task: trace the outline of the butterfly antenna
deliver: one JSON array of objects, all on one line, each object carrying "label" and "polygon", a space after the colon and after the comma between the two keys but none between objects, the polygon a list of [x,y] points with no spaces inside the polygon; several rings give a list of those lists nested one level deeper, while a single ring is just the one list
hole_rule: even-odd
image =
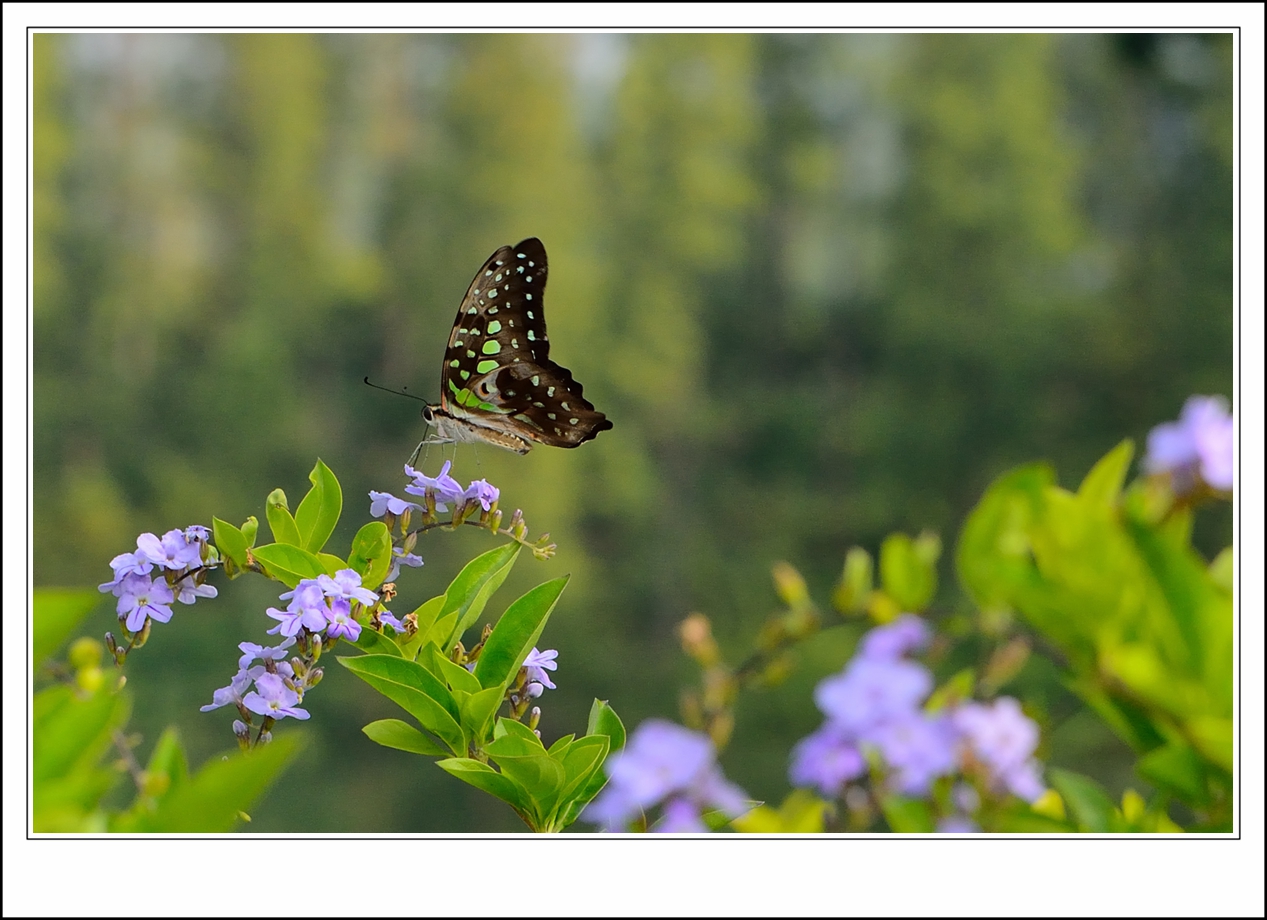
[{"label": "butterfly antenna", "polygon": [[401,390],[395,390],[371,383],[366,375],[363,381],[366,385],[397,395],[403,396],[425,402],[428,402],[425,398],[404,392],[405,388]]}]

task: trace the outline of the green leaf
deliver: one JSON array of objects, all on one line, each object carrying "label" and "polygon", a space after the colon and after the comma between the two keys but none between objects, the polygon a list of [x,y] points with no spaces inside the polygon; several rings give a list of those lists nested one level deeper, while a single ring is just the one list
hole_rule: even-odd
[{"label": "green leaf", "polygon": [[1095,464],[1085,477],[1078,490],[1078,497],[1094,505],[1106,508],[1114,508],[1118,502],[1133,454],[1133,442],[1128,438],[1121,442]]},{"label": "green leaf", "polygon": [[258,519],[253,515],[248,517],[240,529],[240,531],[247,542],[248,547],[253,548],[256,543],[256,539],[258,532]]},{"label": "green leaf", "polygon": [[325,567],[316,556],[296,546],[280,543],[274,543],[254,548],[253,553],[257,561],[261,563],[268,574],[292,588],[296,587],[301,580],[316,577],[326,573]]},{"label": "green leaf", "polygon": [[575,739],[575,733],[562,736],[547,748],[549,754],[557,759],[561,759]]},{"label": "green leaf", "polygon": [[422,638],[420,644],[424,645],[430,643],[440,649],[443,654],[453,649],[453,643],[447,641],[449,635],[451,635],[459,613],[455,611],[438,619],[426,634],[418,633]]},{"label": "green leaf", "polygon": [[905,534],[895,533],[886,538],[881,547],[880,560],[881,585],[903,611],[918,613],[926,607],[935,593],[937,582],[936,578],[935,557],[929,562],[930,546],[925,537],[923,545],[919,545]]},{"label": "green leaf", "polygon": [[319,458],[309,476],[312,487],[301,502],[294,516],[303,548],[314,553],[320,552],[333,532],[341,513],[342,501],[341,487],[335,475]]},{"label": "green leaf", "polygon": [[395,641],[381,633],[369,627],[365,627],[361,631],[356,641],[351,644],[368,654],[393,655],[399,657],[404,657],[403,652]]},{"label": "green leaf", "polygon": [[239,818],[281,773],[299,750],[302,735],[289,734],[278,737],[268,744],[246,753],[236,752],[225,759],[214,759],[189,780],[163,798],[156,813],[139,821],[135,831],[158,833],[223,833],[231,830]]},{"label": "green leaf", "polygon": [[431,670],[439,676],[454,690],[463,692],[468,694],[477,693],[482,690],[482,686],[477,678],[463,666],[456,663],[441,654],[437,650],[435,656],[436,668]]},{"label": "green leaf", "polygon": [[444,757],[449,755],[449,751],[424,734],[401,720],[385,719],[366,724],[362,730],[370,739],[383,746],[421,755]]},{"label": "green leaf", "polygon": [[350,567],[346,561],[335,555],[323,552],[316,555],[324,567],[326,574],[333,576],[339,571]]},{"label": "green leaf", "polygon": [[602,735],[591,735],[578,740],[568,745],[559,753],[555,754],[552,746],[551,757],[564,766],[565,782],[560,798],[566,801],[586,783],[595,770],[599,769],[605,760],[611,740]]},{"label": "green leaf", "polygon": [[478,745],[482,745],[488,734],[489,725],[504,699],[504,688],[499,686],[485,689],[469,694],[460,704],[461,722],[469,737]]},{"label": "green leaf", "polygon": [[445,601],[437,620],[442,620],[451,614],[456,614],[451,633],[442,641],[436,643],[443,649],[448,650],[481,614],[488,600],[506,578],[520,550],[520,544],[512,542],[500,546],[477,557],[467,564],[450,585],[445,594]]},{"label": "green leaf", "polygon": [[508,685],[541,634],[546,622],[570,576],[563,576],[535,587],[513,603],[503,614],[484,645],[476,666],[475,675],[485,687]]},{"label": "green leaf", "polygon": [[935,831],[935,823],[928,802],[918,799],[913,799],[895,795],[883,796],[880,802],[882,812],[891,829],[897,833],[931,833]]},{"label": "green leaf", "polygon": [[349,566],[362,576],[362,585],[371,590],[376,589],[383,581],[391,566],[392,558],[392,542],[390,530],[380,521],[373,521],[363,526],[353,539],[348,561]]},{"label": "green leaf", "polygon": [[213,536],[217,550],[224,556],[232,560],[240,568],[245,568],[248,563],[247,549],[252,544],[243,531],[231,524],[218,518],[213,517]]},{"label": "green leaf", "polygon": [[[626,738],[626,734],[623,724],[615,712],[606,701],[594,699],[588,718],[586,739],[598,735],[607,737],[609,744],[604,759],[612,753],[623,748]],[[571,802],[567,807],[562,826],[568,826],[576,820],[584,806],[596,796],[606,784],[608,776],[599,768],[585,782],[579,792],[571,795]]]},{"label": "green leaf", "polygon": [[742,833],[823,833],[826,815],[832,810],[832,805],[802,788],[791,792],[780,807],[776,810],[767,806],[760,806],[733,820],[734,829]]},{"label": "green leaf", "polygon": [[1047,464],[1034,464],[1013,470],[996,479],[970,514],[961,532],[957,547],[956,564],[960,580],[980,609],[988,611],[1011,606],[1016,591],[1034,583],[1036,577],[1031,550],[1029,528],[1040,513],[1045,489],[1054,481],[1054,474]]},{"label": "green leaf", "polygon": [[494,796],[510,805],[530,827],[536,828],[538,818],[531,795],[514,779],[498,772],[488,765],[469,758],[451,758],[439,761],[437,765],[459,779]]},{"label": "green leaf", "polygon": [[1196,752],[1188,745],[1181,742],[1172,742],[1145,755],[1136,763],[1136,771],[1144,779],[1159,788],[1167,790],[1190,806],[1202,806],[1208,803],[1209,797],[1206,781],[1205,768]]},{"label": "green leaf", "polygon": [[533,751],[525,751],[517,738],[504,737],[491,742],[484,750],[505,776],[512,778],[529,793],[534,803],[533,813],[539,816],[550,813],[564,782],[565,774],[563,765],[555,761],[539,746]]},{"label": "green leaf", "polygon": [[41,692],[32,726],[32,747],[31,778],[34,786],[43,780],[64,776],[74,771],[92,767],[112,744],[112,733],[126,723],[130,710],[129,697],[102,689],[87,699],[78,698],[66,687],[57,687]]},{"label": "green leaf", "polygon": [[465,739],[459,723],[459,710],[451,694],[438,679],[418,663],[390,655],[366,655],[355,657],[339,657],[338,661],[379,692],[403,708],[419,722],[421,726],[441,738],[454,753],[465,753]]},{"label": "green leaf", "polygon": [[507,718],[500,718],[497,723],[497,729],[495,736],[498,740],[510,738],[505,744],[519,744],[520,748],[506,748],[508,753],[513,753],[517,750],[521,753],[536,753],[545,750],[542,742],[532,729],[515,719]]},{"label": "green leaf", "polygon": [[300,547],[302,546],[299,532],[296,523],[289,510],[285,493],[279,488],[272,491],[266,498],[266,516],[275,542]]},{"label": "green leaf", "polygon": [[175,728],[167,728],[161,735],[152,753],[145,772],[151,776],[160,775],[166,778],[167,787],[166,794],[170,793],[187,781],[189,773],[186,755]]},{"label": "green leaf", "polygon": [[1112,828],[1115,807],[1107,793],[1097,784],[1087,777],[1065,770],[1051,768],[1048,772],[1052,785],[1061,796],[1070,815],[1082,830],[1099,833],[1109,832]]},{"label": "green leaf", "polygon": [[833,595],[833,604],[841,614],[855,614],[864,612],[873,587],[874,567],[871,556],[864,548],[854,546],[850,548],[846,555],[842,575]]},{"label": "green leaf", "polygon": [[102,603],[103,598],[100,592],[91,589],[37,588],[33,592],[32,615],[32,661],[37,667],[66,641],[89,613]]}]

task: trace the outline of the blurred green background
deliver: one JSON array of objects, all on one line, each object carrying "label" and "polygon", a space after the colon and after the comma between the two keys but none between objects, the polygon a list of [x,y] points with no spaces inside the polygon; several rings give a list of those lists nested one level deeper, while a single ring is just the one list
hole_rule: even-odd
[{"label": "blurred green background", "polygon": [[[418,404],[363,387],[363,376],[434,400],[449,326],[470,277],[493,248],[538,235],[549,249],[551,350],[616,426],[576,451],[539,448],[526,457],[462,446],[453,471],[464,481],[484,476],[561,548],[550,563],[523,559],[489,612],[548,577],[574,575],[541,646],[560,649],[559,688],[544,699],[543,737],[581,730],[592,698],[609,699],[630,728],[651,714],[675,717],[679,688],[696,677],[673,632],[689,611],[708,613],[723,648],[737,658],[772,608],[771,564],[790,560],[825,600],[851,543],[874,549],[888,531],[935,528],[944,538],[942,611],[960,605],[949,562],[962,518],[991,478],[1016,463],[1047,457],[1070,486],[1115,442],[1175,416],[1189,393],[1232,393],[1232,45],[1230,35],[349,35],[37,34],[34,60],[34,568],[36,585],[96,585],[140,532],[263,514],[264,495],[279,485],[297,503],[318,455],[341,477],[346,513],[331,550],[340,553],[368,513],[368,490],[402,491],[402,465],[423,433]],[[395,708],[333,662],[307,704],[308,753],[255,812],[249,831],[517,831],[515,815],[419,758],[372,745],[358,729]],[[177,724],[196,764],[230,745],[229,715],[196,711],[235,670],[238,641],[262,641],[280,586],[245,577],[161,627],[127,666],[146,752],[164,725]],[[820,722],[809,696],[814,682],[843,664],[848,636],[823,638],[788,684],[745,698],[724,769],[756,798],[782,800],[788,749]],[[1060,689],[1053,666],[1037,658],[1011,691],[1047,714],[1048,759],[1121,788],[1131,782],[1129,754]],[[401,577],[400,613],[442,590],[464,561],[493,543],[475,530],[423,538],[424,568]],[[1228,509],[1201,518],[1197,542],[1209,552],[1231,541]],[[94,634],[112,627],[114,611],[104,597]]]}]

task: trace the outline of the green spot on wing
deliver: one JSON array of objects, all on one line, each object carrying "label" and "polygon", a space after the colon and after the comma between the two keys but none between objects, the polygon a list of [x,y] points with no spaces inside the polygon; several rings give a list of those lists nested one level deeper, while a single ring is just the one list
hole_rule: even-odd
[{"label": "green spot on wing", "polygon": [[481,350],[483,354],[490,355],[494,355],[499,353],[501,349],[501,344],[493,340],[484,342]]},{"label": "green spot on wing", "polygon": [[488,373],[495,369],[498,365],[497,361],[489,359],[480,361],[477,365],[477,373],[484,374]]},{"label": "green spot on wing", "polygon": [[494,335],[501,331],[502,326],[500,322],[501,321],[493,320],[489,322],[487,329],[487,334]]}]

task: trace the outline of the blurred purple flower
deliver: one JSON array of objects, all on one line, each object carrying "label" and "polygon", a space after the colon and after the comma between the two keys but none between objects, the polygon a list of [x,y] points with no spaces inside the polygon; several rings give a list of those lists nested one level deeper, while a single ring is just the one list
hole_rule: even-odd
[{"label": "blurred purple flower", "polygon": [[894,660],[913,651],[921,649],[927,645],[931,637],[931,631],[926,622],[917,616],[908,613],[902,615],[891,623],[872,629],[861,639],[858,655],[875,660]]},{"label": "blurred purple flower", "polygon": [[904,660],[875,659],[855,657],[841,674],[824,679],[815,689],[814,698],[818,707],[842,728],[862,738],[873,727],[914,711],[933,688],[932,675],[920,665]]},{"label": "blurred purple flower", "polygon": [[793,749],[789,774],[790,782],[796,786],[817,788],[828,798],[838,797],[846,782],[861,777],[867,770],[866,762],[857,747],[840,727],[828,720],[816,732],[802,739]]},{"label": "blurred purple flower", "polygon": [[[691,806],[697,816],[704,808],[717,808],[733,818],[746,809],[746,797],[742,790],[726,780],[715,764],[715,750],[709,737],[664,720],[652,719],[641,724],[632,734],[626,747],[609,757],[605,768],[611,782],[585,810],[585,820],[614,829],[624,826],[642,811],[670,796]],[[672,805],[671,827],[685,827],[691,817],[685,804]]]},{"label": "blurred purple flower", "polygon": [[975,756],[989,767],[994,775],[1000,776],[1026,762],[1036,749],[1039,739],[1038,725],[1024,715],[1018,702],[1012,697],[1001,697],[988,704],[970,702],[960,705],[952,715],[953,723],[970,746]]},{"label": "blurred purple flower", "polygon": [[942,818],[937,825],[937,833],[980,833],[980,827],[968,817],[963,815],[954,814]]},{"label": "blurred purple flower", "polygon": [[652,829],[659,833],[707,833],[708,829],[703,820],[698,806],[689,799],[676,797],[669,800],[664,806],[662,819]]},{"label": "blurred purple flower", "polygon": [[1211,487],[1225,491],[1231,490],[1233,485],[1234,424],[1225,399],[1220,396],[1192,396],[1186,401],[1178,421],[1160,424],[1149,433],[1143,466],[1149,473],[1172,473],[1177,491],[1186,492],[1194,486],[1197,473]]},{"label": "blurred purple flower", "polygon": [[406,553],[402,546],[392,546],[393,560],[392,565],[384,579],[384,583],[395,581],[399,574],[401,565],[412,567],[420,567],[425,563],[420,556],[412,553]]},{"label": "blurred purple flower", "polygon": [[896,789],[907,795],[922,796],[929,793],[933,779],[955,771],[957,739],[950,721],[944,716],[928,716],[921,712],[914,712],[904,717],[893,719],[876,728],[871,739],[883,757],[886,764],[896,772],[891,779]]}]

